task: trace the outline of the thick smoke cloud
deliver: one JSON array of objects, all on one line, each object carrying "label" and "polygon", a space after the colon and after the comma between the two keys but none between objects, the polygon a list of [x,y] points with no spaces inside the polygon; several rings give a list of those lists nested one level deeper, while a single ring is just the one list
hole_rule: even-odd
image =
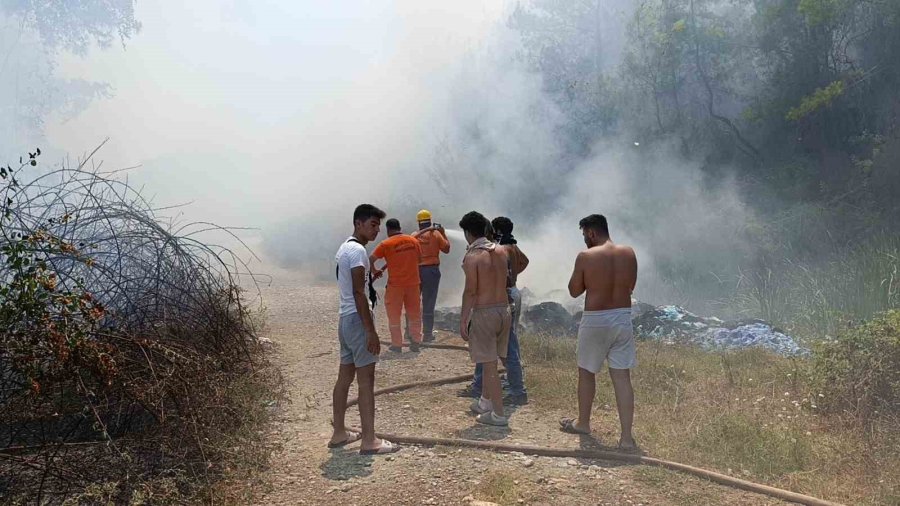
[{"label": "thick smoke cloud", "polygon": [[[673,146],[648,144],[623,132],[593,147],[589,153],[573,153],[565,122],[571,111],[562,111],[546,83],[524,57],[522,36],[507,23],[515,3],[468,0],[441,4],[407,1],[331,5],[318,2],[262,2],[197,0],[189,9],[173,2],[136,4],[142,31],[126,48],[63,58],[59,70],[62,77],[109,83],[110,98],[96,102],[77,117],[47,123],[47,140],[60,149],[50,153],[84,153],[108,136],[112,138],[99,155],[108,169],[141,166],[126,176],[161,205],[193,203],[170,213],[179,220],[203,220],[258,229],[243,234],[267,262],[302,271],[329,282],[334,251],[351,230],[351,209],[360,202],[376,203],[411,230],[416,210],[430,208],[439,222],[453,228],[463,213],[475,208],[490,217],[506,214],[516,222],[516,235],[533,262],[520,281],[538,295],[567,301],[565,289],[574,255],[583,247],[577,223],[582,216],[599,211],[609,216],[614,240],[635,245],[642,265],[637,297],[654,302],[690,302],[687,289],[662,280],[675,265],[691,266],[704,277],[731,270],[743,247],[737,233],[752,217],[727,179],[707,182],[697,166],[682,161]],[[602,68],[614,73],[621,56],[628,16],[627,2],[611,3],[604,21]],[[445,260],[442,304],[458,303],[462,244]]]},{"label": "thick smoke cloud", "polygon": [[[516,55],[522,50],[517,33],[498,22],[474,45],[462,47],[458,58],[447,58],[448,67],[428,69],[428,77],[416,73],[413,82],[427,83],[429,89],[410,94],[418,104],[400,109],[423,114],[412,139],[404,137],[387,140],[389,148],[408,155],[395,166],[368,165],[376,179],[389,185],[338,190],[313,220],[296,215],[266,236],[266,249],[287,265],[311,267],[327,276],[335,244],[349,233],[349,216],[355,202],[377,202],[410,229],[416,211],[423,206],[434,211],[437,220],[452,228],[466,211],[476,209],[489,216],[507,215],[517,223],[516,236],[533,263],[520,281],[539,297],[567,301],[566,285],[575,254],[584,247],[576,222],[589,213],[604,213],[609,217],[615,240],[634,245],[641,261],[641,277],[635,296],[652,302],[673,301],[697,305],[696,295],[663,279],[667,269],[695,264],[700,276],[714,277],[717,272],[733,272],[737,255],[743,253],[740,232],[751,217],[730,181],[706,182],[697,166],[680,160],[675,147],[665,144],[647,145],[623,135],[594,146],[591,156],[573,166],[561,130],[564,117],[544,88],[541,77]],[[456,243],[453,254],[445,261],[442,304],[457,305],[461,283],[459,264],[463,245]],[[328,237],[323,241],[309,241],[310,237]],[[421,99],[429,106],[418,107]]]}]

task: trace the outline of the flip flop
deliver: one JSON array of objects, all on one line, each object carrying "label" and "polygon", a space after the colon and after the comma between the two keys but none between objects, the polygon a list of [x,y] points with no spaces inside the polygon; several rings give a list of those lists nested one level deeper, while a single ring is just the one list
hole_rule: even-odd
[{"label": "flip flop", "polygon": [[584,431],[579,429],[575,426],[576,420],[572,418],[564,418],[559,421],[560,425],[560,430],[567,433],[571,434],[584,435],[590,435],[590,431]]},{"label": "flip flop", "polygon": [[360,440],[362,436],[361,433],[350,430],[346,431],[348,436],[346,440],[336,443],[329,442],[327,446],[331,449],[339,448]]},{"label": "flip flop", "polygon": [[638,446],[636,444],[632,446],[630,445],[622,445],[621,440],[616,447],[618,451],[625,453],[643,455],[646,453]]},{"label": "flip flop", "polygon": [[382,444],[378,449],[374,449],[366,450],[360,449],[359,454],[362,455],[380,455],[389,454],[397,452],[401,450],[401,446],[395,445],[389,441],[385,440],[382,440]]}]

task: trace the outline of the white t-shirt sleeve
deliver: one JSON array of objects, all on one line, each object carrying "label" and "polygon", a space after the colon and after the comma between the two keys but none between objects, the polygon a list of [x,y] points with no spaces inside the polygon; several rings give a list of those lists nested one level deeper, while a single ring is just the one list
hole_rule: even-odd
[{"label": "white t-shirt sleeve", "polygon": [[361,246],[350,249],[347,255],[348,264],[349,270],[358,267],[362,267],[368,271],[369,265],[369,260],[365,248]]}]

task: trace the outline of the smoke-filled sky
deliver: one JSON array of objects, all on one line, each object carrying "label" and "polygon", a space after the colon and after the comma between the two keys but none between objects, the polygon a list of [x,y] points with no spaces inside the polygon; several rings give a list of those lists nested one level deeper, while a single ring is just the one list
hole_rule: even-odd
[{"label": "smoke-filled sky", "polygon": [[[667,297],[654,274],[658,258],[679,258],[708,270],[740,249],[731,236],[749,216],[727,179],[711,184],[701,178],[698,168],[675,161],[668,146],[647,146],[626,134],[614,135],[573,164],[559,133],[563,114],[543,89],[542,79],[520,59],[521,41],[505,21],[515,3],[499,1],[422,2],[417,0],[336,2],[250,0],[174,2],[137,2],[136,16],[143,28],[126,43],[80,56],[62,55],[58,71],[62,77],[110,83],[110,97],[95,100],[74,117],[53,116],[46,121],[44,145],[52,156],[76,158],[110,138],[97,157],[107,169],[141,166],[127,175],[160,205],[194,202],[182,211],[186,219],[261,229],[244,234],[266,257],[288,267],[331,273],[330,261],[341,239],[349,234],[352,208],[363,201],[379,205],[409,229],[418,208],[431,208],[437,221],[454,227],[463,213],[474,208],[489,216],[507,215],[517,223],[516,234],[533,264],[520,280],[533,291],[562,299],[575,254],[583,247],[577,221],[589,213],[608,215],[614,240],[635,245],[642,270],[636,296],[656,303]],[[604,65],[614,72],[620,56],[629,1],[607,5]],[[451,305],[458,297],[460,243],[446,262],[443,302]]]}]

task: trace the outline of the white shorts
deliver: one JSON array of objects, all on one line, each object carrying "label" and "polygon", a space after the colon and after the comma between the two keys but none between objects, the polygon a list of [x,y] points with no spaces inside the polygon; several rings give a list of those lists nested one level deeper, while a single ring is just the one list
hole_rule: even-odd
[{"label": "white shorts", "polygon": [[595,374],[601,370],[604,361],[608,360],[610,369],[633,369],[636,365],[636,354],[630,308],[618,308],[609,310],[597,311],[585,311],[582,317],[578,333],[576,354],[578,367]]}]

